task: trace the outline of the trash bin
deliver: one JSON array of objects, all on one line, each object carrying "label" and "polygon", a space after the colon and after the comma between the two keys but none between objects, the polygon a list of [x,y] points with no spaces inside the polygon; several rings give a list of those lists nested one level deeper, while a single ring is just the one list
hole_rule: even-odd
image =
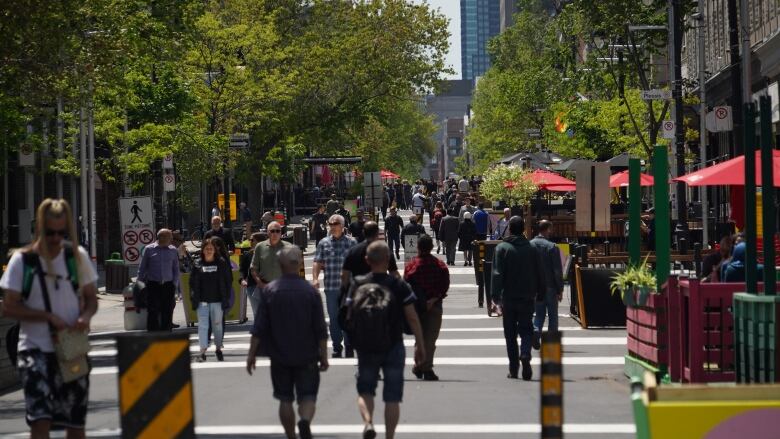
[{"label": "trash bin", "polygon": [[305,251],[307,247],[308,239],[308,229],[303,226],[298,226],[293,229],[293,243],[301,249],[301,251]]},{"label": "trash bin", "polygon": [[116,252],[111,254],[111,257],[105,261],[106,283],[106,293],[121,294],[130,281],[128,267],[124,262],[119,253]]}]

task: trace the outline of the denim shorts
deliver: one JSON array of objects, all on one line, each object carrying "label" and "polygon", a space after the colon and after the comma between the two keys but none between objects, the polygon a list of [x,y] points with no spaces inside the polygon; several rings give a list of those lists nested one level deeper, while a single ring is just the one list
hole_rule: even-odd
[{"label": "denim shorts", "polygon": [[84,428],[86,419],[89,387],[89,375],[68,383],[63,383],[55,353],[45,353],[37,349],[22,351],[18,353],[17,363],[25,398],[26,412],[26,420],[28,424],[41,420],[50,420],[53,426],[69,428]]},{"label": "denim shorts", "polygon": [[379,370],[382,369],[384,379],[383,396],[383,401],[393,403],[402,401],[404,379],[403,374],[406,354],[404,344],[402,339],[387,352],[379,353],[362,353],[358,351],[357,391],[359,395],[369,395],[374,396],[378,382]]},{"label": "denim shorts", "polygon": [[284,402],[292,402],[297,399],[298,404],[304,401],[316,401],[320,382],[320,373],[318,363],[315,361],[304,366],[287,366],[271,360],[271,377],[273,388],[273,396],[277,399]]}]

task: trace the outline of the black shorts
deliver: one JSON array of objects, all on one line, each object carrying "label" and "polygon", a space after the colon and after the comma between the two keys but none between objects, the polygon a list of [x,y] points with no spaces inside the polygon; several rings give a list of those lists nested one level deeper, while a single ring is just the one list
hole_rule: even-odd
[{"label": "black shorts", "polygon": [[303,401],[316,401],[320,382],[320,373],[317,361],[304,366],[288,366],[276,363],[272,359],[271,364],[271,377],[273,388],[273,394],[276,399],[285,402],[292,402],[296,399],[299,404]]},{"label": "black shorts", "polygon": [[84,428],[86,419],[89,387],[89,375],[68,383],[63,383],[55,353],[45,353],[39,350],[26,350],[18,353],[18,366],[25,397],[26,411],[26,420],[28,424],[41,420],[50,420],[53,426],[69,428]]}]

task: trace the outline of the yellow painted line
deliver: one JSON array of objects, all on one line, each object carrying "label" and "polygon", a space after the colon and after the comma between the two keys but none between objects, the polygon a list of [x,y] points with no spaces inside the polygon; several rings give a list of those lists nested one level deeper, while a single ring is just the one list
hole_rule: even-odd
[{"label": "yellow painted line", "polygon": [[120,408],[123,415],[127,413],[148,389],[182,352],[188,351],[188,340],[178,340],[174,341],[165,341],[152,343],[143,354],[139,356],[127,371],[120,377]]},{"label": "yellow painted line", "polygon": [[141,433],[137,439],[147,439],[170,438],[177,437],[184,427],[193,420],[192,392],[192,383],[188,382],[168,404]]}]

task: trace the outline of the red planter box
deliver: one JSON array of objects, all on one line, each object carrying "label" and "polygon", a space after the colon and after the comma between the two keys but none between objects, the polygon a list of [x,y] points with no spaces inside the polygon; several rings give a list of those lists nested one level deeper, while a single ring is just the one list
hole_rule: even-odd
[{"label": "red planter box", "polygon": [[667,297],[662,294],[649,294],[645,304],[640,306],[627,307],[627,343],[629,356],[633,357],[657,367],[668,363],[667,308]]}]

